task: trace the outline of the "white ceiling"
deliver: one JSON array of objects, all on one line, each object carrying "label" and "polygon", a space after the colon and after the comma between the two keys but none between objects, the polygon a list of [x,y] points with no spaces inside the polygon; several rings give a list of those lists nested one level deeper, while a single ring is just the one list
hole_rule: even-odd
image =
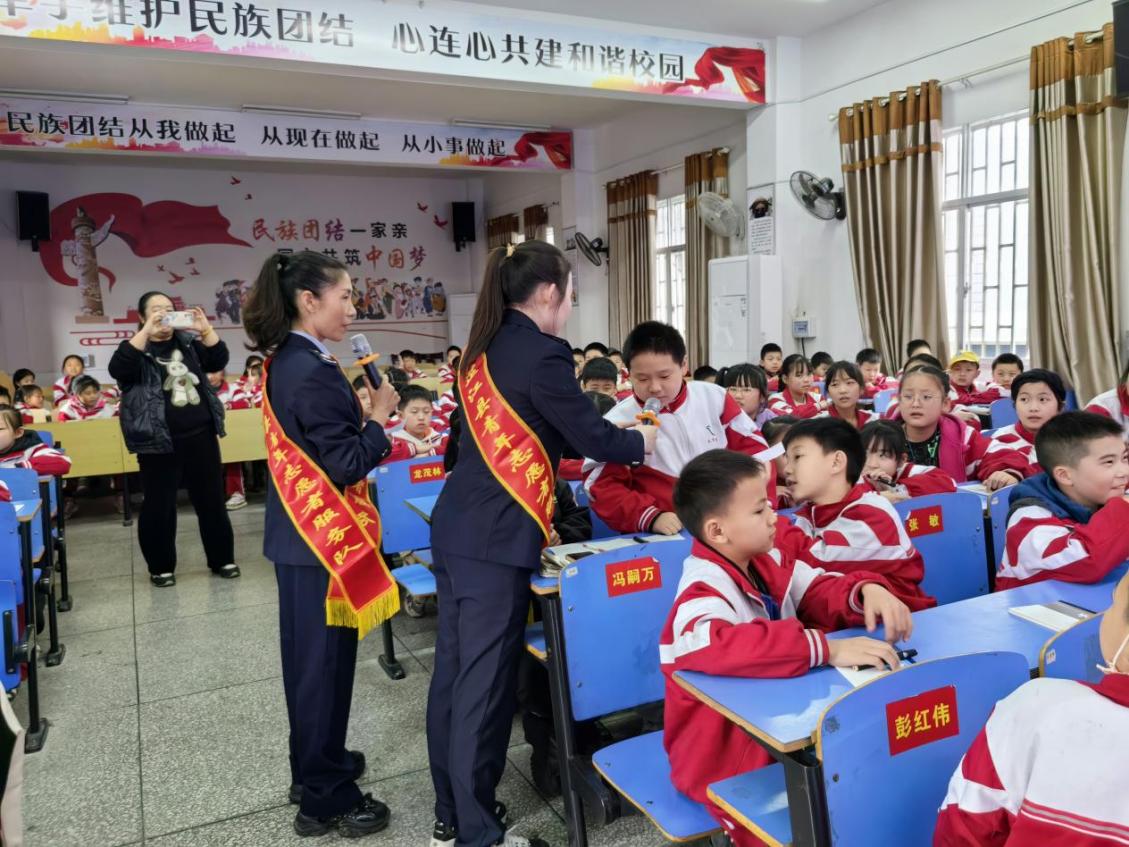
[{"label": "white ceiling", "polygon": [[482,0],[466,0],[477,5],[490,6],[509,6],[519,10],[557,13],[655,26],[748,37],[800,36],[817,30],[879,4],[885,0],[699,0],[693,3],[682,0],[617,0],[613,3],[603,0],[573,0],[564,7],[558,0],[525,0],[520,4]]}]

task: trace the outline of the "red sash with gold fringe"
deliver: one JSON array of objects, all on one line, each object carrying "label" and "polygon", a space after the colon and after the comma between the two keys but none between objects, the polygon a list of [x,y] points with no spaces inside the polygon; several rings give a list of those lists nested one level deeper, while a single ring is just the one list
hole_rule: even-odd
[{"label": "red sash with gold fringe", "polygon": [[458,384],[464,412],[463,417],[481,456],[495,478],[540,527],[547,545],[551,533],[555,483],[554,470],[544,447],[536,435],[505,400],[493,381],[488,368],[487,358],[484,353],[465,371],[460,371]]},{"label": "red sash with gold fringe", "polygon": [[400,603],[397,587],[380,553],[381,533],[380,517],[370,498],[367,482],[363,479],[340,492],[322,469],[285,434],[273,412],[266,387],[271,361],[269,357],[264,364],[263,415],[269,470],[281,501],[295,528],[331,576],[325,603],[327,625],[356,628],[360,639],[398,611]]}]

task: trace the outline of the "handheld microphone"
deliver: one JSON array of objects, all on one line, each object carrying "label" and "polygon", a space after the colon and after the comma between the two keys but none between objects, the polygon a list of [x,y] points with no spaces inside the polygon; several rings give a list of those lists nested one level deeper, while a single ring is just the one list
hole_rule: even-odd
[{"label": "handheld microphone", "polygon": [[661,402],[656,398],[652,397],[645,402],[642,412],[637,415],[637,419],[641,425],[652,426],[660,426],[658,415],[662,407]]},{"label": "handheld microphone", "polygon": [[352,352],[358,357],[355,365],[361,367],[369,381],[374,389],[380,388],[382,380],[381,375],[375,365],[375,361],[379,358],[379,354],[373,353],[371,347],[364,334],[356,334],[350,338]]}]

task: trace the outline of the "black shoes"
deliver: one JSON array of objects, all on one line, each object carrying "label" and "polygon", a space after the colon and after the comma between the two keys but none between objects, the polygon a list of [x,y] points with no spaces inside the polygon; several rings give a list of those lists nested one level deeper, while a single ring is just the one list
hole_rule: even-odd
[{"label": "black shoes", "polygon": [[[348,751],[353,760],[354,766],[353,779],[357,780],[365,773],[367,766],[364,753],[360,751]],[[289,790],[289,802],[293,805],[297,805],[301,803],[302,790],[302,786],[296,783],[292,783]]]},{"label": "black shoes", "polygon": [[157,587],[170,587],[176,585],[176,576],[172,573],[164,573],[160,574],[150,574],[150,580],[153,585]]},{"label": "black shoes", "polygon": [[237,565],[233,564],[228,564],[221,567],[220,569],[211,571],[214,575],[224,579],[233,579],[238,578],[242,575]]},{"label": "black shoes", "polygon": [[293,826],[296,833],[303,837],[323,835],[334,829],[344,838],[358,838],[379,832],[388,826],[390,815],[388,807],[383,803],[373,798],[371,794],[365,794],[360,803],[349,811],[343,814],[326,818],[307,816],[300,812],[296,815]]},{"label": "black shoes", "polygon": [[[430,843],[430,847],[454,847],[457,837],[457,831],[454,826],[437,820],[434,825],[433,832]],[[508,812],[506,806],[500,802],[496,802],[494,809],[495,816],[502,828],[506,827]]]}]

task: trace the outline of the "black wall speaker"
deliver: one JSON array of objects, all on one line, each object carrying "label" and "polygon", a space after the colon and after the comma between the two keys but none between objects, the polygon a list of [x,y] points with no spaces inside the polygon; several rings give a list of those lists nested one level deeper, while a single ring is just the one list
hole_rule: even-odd
[{"label": "black wall speaker", "polygon": [[18,240],[31,240],[33,250],[38,250],[38,241],[51,241],[49,199],[47,193],[41,192],[17,191],[17,206]]},{"label": "black wall speaker", "polygon": [[453,202],[451,215],[452,235],[458,251],[464,243],[475,242],[475,215],[473,202]]}]

